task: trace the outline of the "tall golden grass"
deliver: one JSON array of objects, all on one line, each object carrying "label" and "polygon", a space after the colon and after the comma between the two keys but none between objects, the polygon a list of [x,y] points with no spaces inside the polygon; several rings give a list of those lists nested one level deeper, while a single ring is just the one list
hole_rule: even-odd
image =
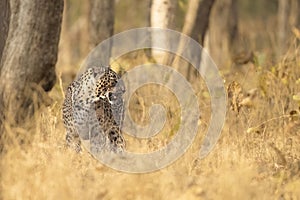
[{"label": "tall golden grass", "polygon": [[[299,102],[293,99],[293,95],[300,91],[300,63],[298,50],[294,49],[280,62],[273,66],[264,66],[249,64],[245,74],[223,73],[227,85],[233,81],[238,81],[241,88],[242,99],[248,103],[237,102],[241,107],[239,112],[228,109],[227,119],[220,139],[215,148],[205,159],[199,160],[198,153],[201,141],[209,123],[210,113],[209,98],[204,84],[201,79],[193,83],[193,87],[197,87],[200,108],[203,114],[198,135],[193,145],[181,158],[168,167],[152,173],[140,174],[129,174],[116,171],[102,164],[85,151],[79,154],[65,147],[65,131],[62,123],[61,114],[62,96],[59,82],[50,94],[54,103],[49,107],[44,107],[23,127],[14,128],[6,125],[3,137],[4,144],[4,152],[1,156],[0,164],[1,172],[1,199],[8,199],[300,199],[300,131]],[[176,127],[179,122],[178,106],[169,100],[175,97],[163,89],[153,88],[141,88],[131,99],[130,109],[134,119],[139,123],[143,124],[147,123],[147,109],[153,101],[164,104],[170,113],[167,124],[162,132],[156,138],[140,141],[127,137],[130,148],[134,150],[140,149],[150,151],[161,147],[172,138],[172,134],[176,134]],[[132,55],[119,59],[113,67],[123,66],[127,70],[147,58],[136,52],[136,56],[143,59],[132,59]],[[155,90],[166,96],[158,100],[151,95]],[[256,92],[247,96],[247,90],[254,88]]]}]

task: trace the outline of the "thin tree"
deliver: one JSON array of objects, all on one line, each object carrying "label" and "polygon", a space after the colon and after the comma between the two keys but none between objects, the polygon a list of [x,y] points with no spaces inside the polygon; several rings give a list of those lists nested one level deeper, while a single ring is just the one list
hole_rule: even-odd
[{"label": "thin tree", "polygon": [[[151,27],[157,28],[161,28],[165,29],[166,28],[170,29],[174,28],[174,23],[175,13],[177,5],[177,0],[152,0],[150,21]],[[153,46],[157,46],[159,44],[164,43],[164,45],[169,45],[167,44],[168,40],[167,35],[161,34],[163,35],[152,35],[151,41]],[[152,55],[155,59],[159,61],[163,61],[164,57],[166,54],[163,52],[152,49]]]},{"label": "thin tree", "polygon": [[285,55],[288,50],[292,50],[292,46],[291,45],[292,41],[291,39],[292,33],[298,35],[297,33],[299,32],[300,26],[300,0],[279,0],[278,3],[278,11],[277,15],[278,25],[278,30],[277,41],[278,45],[277,52],[277,56],[280,60],[282,58],[281,57]]},{"label": "thin tree", "polygon": [[189,2],[187,14],[185,18],[185,21],[183,29],[183,33],[189,35],[203,46],[204,40],[205,35],[208,28],[209,22],[209,18],[211,11],[211,9],[214,4],[215,0],[192,0]]},{"label": "thin tree", "polygon": [[290,20],[290,24],[294,27],[299,29],[300,27],[300,0],[291,0],[291,5]]},{"label": "thin tree", "polygon": [[[188,9],[186,13],[184,24],[182,32],[186,35],[191,37],[198,42],[203,46],[204,40],[204,38],[208,29],[211,9],[214,4],[215,0],[190,0],[188,5]],[[175,68],[175,69],[179,70],[179,67],[184,68],[182,63],[180,63],[180,56],[176,56],[173,61],[173,57],[167,62],[171,63]],[[181,55],[185,45],[181,39],[176,55]],[[191,73],[191,66],[189,66],[186,72],[184,72],[188,79],[190,79],[192,74]],[[197,55],[199,63],[201,59],[201,55]]]},{"label": "thin tree", "polygon": [[1,60],[2,54],[6,41],[6,40],[8,33],[9,23],[10,11],[9,4],[9,0],[0,0],[0,7],[2,11],[0,13],[0,62]]},{"label": "thin tree", "polygon": [[289,0],[279,0],[278,3],[278,53],[277,51],[278,55],[277,56],[279,57],[283,55],[287,49],[287,45],[288,43],[287,41],[289,33],[289,16],[291,9],[290,5],[291,1]]},{"label": "thin tree", "polygon": [[[45,102],[46,92],[52,89],[56,81],[55,66],[57,60],[58,44],[60,35],[63,7],[63,0],[50,1],[46,0],[10,0],[10,9],[11,11],[8,35],[6,41],[0,65],[0,117],[0,126],[3,120],[9,118],[17,123],[23,121],[25,117],[33,113],[35,105]],[[33,103],[36,98],[37,104]]]}]

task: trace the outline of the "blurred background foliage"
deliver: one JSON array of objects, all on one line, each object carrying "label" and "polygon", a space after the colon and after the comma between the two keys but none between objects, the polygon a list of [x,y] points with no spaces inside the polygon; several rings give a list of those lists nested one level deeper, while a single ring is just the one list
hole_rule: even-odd
[{"label": "blurred background foliage", "polygon": [[[238,16],[238,41],[237,45],[239,49],[237,53],[255,52],[261,64],[275,64],[279,59],[276,53],[278,48],[277,38],[278,28],[277,17],[278,19],[278,0],[236,0]],[[63,53],[59,60],[59,66],[63,66],[67,69],[72,66],[78,66],[91,49],[88,45],[88,26],[87,24],[89,8],[88,3],[84,3],[80,0],[65,0],[65,7],[63,29],[60,48]],[[114,33],[118,33],[129,29],[150,26],[150,17],[149,11],[151,4],[151,0],[115,0],[115,12]],[[179,0],[176,8],[173,29],[178,31],[182,31],[184,20],[188,7],[189,0]],[[292,32],[289,29],[289,35],[290,37]],[[221,38],[223,33],[218,33]],[[288,40],[292,39],[288,36]]]}]

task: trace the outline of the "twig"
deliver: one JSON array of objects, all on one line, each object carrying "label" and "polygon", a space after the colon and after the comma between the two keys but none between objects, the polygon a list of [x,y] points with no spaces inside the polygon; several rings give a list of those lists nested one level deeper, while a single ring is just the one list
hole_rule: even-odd
[{"label": "twig", "polygon": [[[265,124],[270,122],[271,121],[272,121],[283,118],[291,117],[291,116],[289,113],[288,115],[284,115],[274,118],[269,119],[254,127],[251,128],[256,129],[264,125]],[[298,116],[300,116],[300,114],[295,115]]]}]

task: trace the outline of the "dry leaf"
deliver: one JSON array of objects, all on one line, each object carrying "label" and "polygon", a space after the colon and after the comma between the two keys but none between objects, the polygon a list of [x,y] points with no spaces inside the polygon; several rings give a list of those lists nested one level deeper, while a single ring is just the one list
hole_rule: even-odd
[{"label": "dry leaf", "polygon": [[227,88],[228,93],[228,97],[230,104],[230,109],[234,111],[239,113],[241,107],[242,107],[241,103],[243,99],[243,95],[241,85],[238,83],[234,81],[230,83]]}]

